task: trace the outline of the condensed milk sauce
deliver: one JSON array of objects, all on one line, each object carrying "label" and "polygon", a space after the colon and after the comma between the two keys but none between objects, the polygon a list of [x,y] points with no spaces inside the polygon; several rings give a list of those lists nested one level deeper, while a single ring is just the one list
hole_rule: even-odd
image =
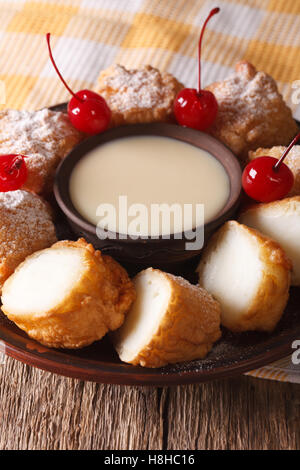
[{"label": "condensed milk sauce", "polygon": [[[201,222],[199,213],[195,210],[184,213],[187,204],[194,208],[200,204],[204,204],[204,222],[210,221],[224,207],[229,196],[230,186],[229,178],[222,164],[206,151],[184,142],[167,137],[153,136],[133,136],[117,139],[99,146],[88,153],[77,163],[72,172],[69,185],[71,199],[78,212],[88,221],[99,226],[108,206],[115,208],[116,218],[115,230],[120,233],[143,236],[154,235],[166,235],[166,230],[170,233],[178,233],[183,231],[182,220],[178,217],[171,217],[170,224],[167,230],[162,223],[152,222],[151,210],[155,204],[179,205],[185,215],[184,224],[185,230],[193,229]],[[146,217],[149,223],[141,224],[135,230],[136,225],[130,223],[130,217],[138,214],[140,209],[140,216]],[[129,216],[127,221],[124,213],[125,203]],[[120,208],[121,200],[122,212]]]}]

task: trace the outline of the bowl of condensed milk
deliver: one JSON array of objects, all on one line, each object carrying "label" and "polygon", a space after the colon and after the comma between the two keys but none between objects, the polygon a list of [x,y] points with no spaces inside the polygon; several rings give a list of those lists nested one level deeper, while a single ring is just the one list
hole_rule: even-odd
[{"label": "bowl of condensed milk", "polygon": [[194,257],[198,255],[211,234],[226,220],[232,217],[238,206],[241,190],[241,170],[239,162],[230,150],[212,136],[192,129],[165,123],[153,123],[117,127],[87,139],[74,148],[62,162],[57,171],[54,188],[56,200],[76,235],[83,236],[97,248],[121,261],[151,266],[171,265]]}]

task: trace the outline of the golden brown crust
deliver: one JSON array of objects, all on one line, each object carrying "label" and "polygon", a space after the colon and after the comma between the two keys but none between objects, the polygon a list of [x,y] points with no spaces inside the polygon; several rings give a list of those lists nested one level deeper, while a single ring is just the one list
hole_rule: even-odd
[{"label": "golden brown crust", "polygon": [[171,289],[171,298],[159,327],[159,328],[145,348],[141,350],[131,363],[135,365],[140,365],[146,367],[161,367],[169,363],[173,363],[191,360],[205,357],[214,344],[221,337],[220,324],[220,305],[210,294],[200,287],[192,285],[183,278],[160,271],[170,285]]},{"label": "golden brown crust", "polygon": [[50,246],[57,241],[54,225],[52,221],[52,212],[47,204],[38,195],[21,190],[10,192],[0,194],[0,294],[4,282],[14,271],[17,266],[28,256],[37,251]]},{"label": "golden brown crust", "polygon": [[257,72],[253,65],[244,60],[236,64],[236,71],[234,75],[226,80],[209,85],[207,89],[214,93],[219,105],[219,111],[215,122],[210,130],[211,134],[226,144],[244,163],[247,159],[248,152],[259,147],[269,147],[273,145],[287,145],[298,131],[298,127],[292,116],[291,111],[284,101],[278,90],[276,83],[272,77],[263,72]]},{"label": "golden brown crust", "polygon": [[289,293],[292,265],[284,251],[277,242],[255,231],[255,235],[258,241],[261,245],[260,250],[260,257],[264,265],[264,269],[262,281],[258,291],[243,319],[242,326],[242,330],[238,327],[236,331],[241,331],[256,329],[264,331],[272,331],[280,320],[289,297]]},{"label": "golden brown crust", "polygon": [[114,65],[101,72],[98,81],[97,92],[103,96],[107,102],[112,112],[111,127],[127,124],[152,122],[161,121],[159,122],[171,121],[173,113],[173,103],[177,93],[184,87],[170,74],[165,72],[161,72],[157,69],[148,65],[144,66],[139,69],[128,70],[124,67],[120,65]]},{"label": "golden brown crust", "polygon": [[[296,196],[300,195],[300,146],[296,144],[290,151],[286,157],[284,162],[285,162],[292,172],[294,176],[294,184],[291,191],[290,190],[289,196]],[[269,148],[259,148],[254,151],[250,151],[248,155],[250,161],[262,156],[271,156],[279,159],[283,153],[287,148],[283,146],[276,146]]]},{"label": "golden brown crust", "polygon": [[222,311],[221,321],[222,325],[235,332],[240,332],[250,330],[272,331],[280,319],[288,300],[292,266],[291,262],[279,244],[270,238],[263,235],[259,232],[235,221],[228,221],[212,236],[204,252],[197,270],[199,274],[199,284],[205,287],[205,267],[211,255],[216,249],[227,231],[233,228],[241,230],[241,236],[248,236],[259,248],[259,257],[263,265],[262,279],[255,295],[245,311],[241,311],[237,318],[229,315]]},{"label": "golden brown crust", "polygon": [[293,196],[278,200],[267,203],[255,203],[255,202],[250,206],[249,206],[242,211],[241,214],[244,214],[245,212],[252,211],[259,212],[271,207],[275,209],[278,208],[282,208],[286,206],[290,203],[296,202],[300,202],[300,195],[298,196]]},{"label": "golden brown crust", "polygon": [[[68,241],[59,241],[48,250],[60,249],[65,247],[81,250],[83,268],[82,275],[72,290],[62,301],[52,309],[41,314],[36,314],[21,316],[7,310],[4,303],[3,312],[32,338],[49,347],[60,348],[82,348],[101,338],[109,331],[120,327],[124,320],[124,317],[135,297],[135,289],[126,272],[120,265],[108,256],[104,257],[82,238],[76,242]],[[9,289],[12,277],[5,284],[4,289]],[[23,269],[21,265],[18,269]]]}]

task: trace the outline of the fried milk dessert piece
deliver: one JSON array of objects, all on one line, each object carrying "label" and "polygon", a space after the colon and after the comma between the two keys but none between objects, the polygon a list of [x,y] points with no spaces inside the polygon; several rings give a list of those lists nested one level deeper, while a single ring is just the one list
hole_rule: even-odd
[{"label": "fried milk dessert piece", "polygon": [[170,121],[173,114],[173,102],[178,92],[183,88],[182,84],[178,82],[176,78],[169,73],[161,72],[148,64],[138,69],[127,70],[123,65],[114,65],[100,73],[98,80],[97,91],[106,101],[112,112],[111,126],[116,126],[127,124],[153,122],[159,121],[164,122]]},{"label": "fried milk dessert piece", "polygon": [[55,171],[62,158],[66,156],[74,146],[83,139],[83,135],[72,126],[66,113],[52,111],[45,109],[38,111],[29,111],[8,109],[0,112],[0,154],[21,154],[29,157],[25,159],[28,170],[28,177],[26,182],[22,189],[30,190],[38,194],[45,194],[51,192]]},{"label": "fried milk dessert piece", "polygon": [[270,147],[276,145],[288,145],[297,132],[298,127],[292,116],[291,110],[285,103],[273,78],[264,72],[258,72],[253,65],[244,61],[236,63],[234,75],[225,80],[211,84],[207,89],[213,92],[218,102],[219,108],[216,120],[209,131],[212,135],[228,146],[244,162],[248,159],[248,151],[263,147]]},{"label": "fried milk dessert piece", "polygon": [[32,338],[49,347],[60,348],[80,348],[100,339],[109,331],[120,327],[135,297],[135,290],[125,270],[118,263],[108,256],[103,256],[84,240],[80,238],[77,242],[63,241],[55,243],[52,247],[35,253],[27,258],[4,284],[2,296],[2,309],[9,319],[13,321]]},{"label": "fried milk dessert piece", "polygon": [[28,256],[38,250],[51,246],[56,240],[55,228],[52,221],[51,212],[47,204],[38,196],[32,193],[22,190],[7,192],[0,192],[0,292],[5,281],[13,272],[18,265]]},{"label": "fried milk dessert piece", "polygon": [[[289,167],[292,172],[294,176],[294,184],[288,196],[300,196],[300,145],[295,145],[289,152],[285,158],[284,163]],[[276,146],[271,148],[259,148],[254,151],[250,151],[248,156],[250,161],[263,156],[270,156],[279,159],[287,148],[288,147]]]},{"label": "fried milk dessert piece", "polygon": [[121,360],[131,364],[154,368],[163,366],[167,364],[202,358],[209,352],[213,345],[221,336],[220,325],[220,305],[210,294],[200,287],[191,284],[183,278],[169,274],[157,269],[148,268],[137,275],[134,280],[137,296],[121,328],[111,335],[115,346]]},{"label": "fried milk dessert piece", "polygon": [[292,265],[285,252],[278,243],[253,229],[234,221],[228,221],[213,235],[204,251],[197,270],[199,274],[199,284],[214,296],[221,304],[221,324],[235,332],[239,332],[251,330],[272,331],[280,319],[288,300]]},{"label": "fried milk dessert piece", "polygon": [[239,220],[242,223],[257,230],[278,242],[292,262],[293,266],[291,281],[292,285],[300,286],[300,195],[272,202],[260,204],[255,204],[241,213]]}]

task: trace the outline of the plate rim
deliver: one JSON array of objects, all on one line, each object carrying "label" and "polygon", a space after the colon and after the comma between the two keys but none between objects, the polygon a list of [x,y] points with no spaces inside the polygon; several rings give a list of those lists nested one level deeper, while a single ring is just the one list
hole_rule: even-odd
[{"label": "plate rim", "polygon": [[[268,350],[259,353],[252,357],[210,369],[178,371],[166,371],[159,369],[154,369],[144,368],[140,366],[132,366],[128,364],[116,363],[111,367],[103,363],[97,367],[97,361],[76,356],[70,356],[70,364],[66,361],[60,361],[53,358],[49,358],[49,354],[60,357],[62,353],[60,350],[50,350],[50,348],[46,348],[47,357],[44,352],[39,352],[43,347],[33,340],[28,339],[32,343],[38,345],[30,350],[22,348],[16,344],[13,340],[8,342],[3,337],[3,328],[0,327],[0,337],[5,346],[5,354],[28,365],[33,366],[45,371],[72,378],[87,381],[106,384],[148,386],[158,386],[185,385],[208,382],[208,381],[236,376],[267,365],[288,355],[291,351],[291,344],[295,339],[294,334],[290,334],[282,335],[280,344],[276,344],[276,348],[269,345]],[[64,359],[68,358],[69,354],[63,354]],[[132,371],[128,370],[128,367],[132,367]],[[23,340],[27,339],[19,335]]]}]

